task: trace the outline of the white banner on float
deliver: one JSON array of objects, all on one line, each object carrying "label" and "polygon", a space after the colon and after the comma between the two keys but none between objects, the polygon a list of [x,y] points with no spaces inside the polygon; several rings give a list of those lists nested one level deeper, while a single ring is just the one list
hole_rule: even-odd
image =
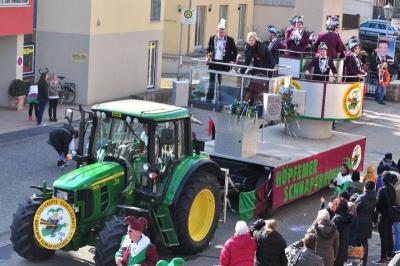
[{"label": "white banner on float", "polygon": [[327,83],[326,92],[324,114],[324,118],[339,119],[355,119],[360,117],[362,112],[363,88],[365,84],[358,82],[352,84],[346,83]]},{"label": "white banner on float", "polygon": [[315,82],[300,80],[296,80],[296,81],[300,86],[301,90],[303,90],[307,92],[306,96],[306,100],[304,116],[309,117],[317,118],[321,118],[323,99],[324,83],[322,82]]}]

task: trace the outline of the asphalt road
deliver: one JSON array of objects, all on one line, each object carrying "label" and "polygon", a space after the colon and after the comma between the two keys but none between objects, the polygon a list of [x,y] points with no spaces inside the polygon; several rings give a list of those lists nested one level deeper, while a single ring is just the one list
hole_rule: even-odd
[{"label": "asphalt road", "polygon": [[[17,209],[19,204],[35,192],[29,185],[40,185],[44,181],[51,185],[53,181],[68,170],[73,170],[73,165],[61,170],[56,165],[57,159],[56,152],[46,143],[48,134],[54,126],[47,126],[12,132],[0,135],[0,178],[1,182],[0,191],[0,198],[2,209],[0,224],[0,265],[39,265],[39,263],[28,261],[18,256],[12,249],[10,242],[8,241],[13,214]],[[400,109],[396,103],[389,103],[385,106],[379,105],[374,100],[366,100],[365,105],[364,118],[350,123],[341,122],[336,129],[345,132],[367,136],[364,170],[369,165],[376,166],[387,151],[393,152],[393,156],[396,160],[400,157],[400,153],[398,145],[399,133]],[[322,196],[327,197],[332,194],[328,188],[283,207],[278,210],[274,217],[278,222],[278,229],[289,244],[301,238],[308,227],[315,219],[319,206],[319,200]],[[218,265],[220,250],[227,239],[233,235],[237,216],[232,211],[228,211],[226,224],[220,223],[214,238],[207,249],[200,254],[189,256],[181,256],[191,265]],[[40,265],[94,265],[91,251],[91,247],[85,247],[76,252],[69,252],[57,251],[55,256],[48,261],[40,263]],[[171,260],[174,256],[163,249],[159,249],[160,259]],[[197,128],[198,138],[207,138],[205,128]],[[255,218],[248,221],[248,225],[257,219]]]}]

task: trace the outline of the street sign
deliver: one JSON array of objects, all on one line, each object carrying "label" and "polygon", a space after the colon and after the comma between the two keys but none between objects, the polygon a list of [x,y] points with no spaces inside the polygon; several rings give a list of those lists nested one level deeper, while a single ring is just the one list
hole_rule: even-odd
[{"label": "street sign", "polygon": [[182,19],[181,23],[184,24],[195,24],[196,22],[196,10],[192,9],[183,9],[182,15]]}]

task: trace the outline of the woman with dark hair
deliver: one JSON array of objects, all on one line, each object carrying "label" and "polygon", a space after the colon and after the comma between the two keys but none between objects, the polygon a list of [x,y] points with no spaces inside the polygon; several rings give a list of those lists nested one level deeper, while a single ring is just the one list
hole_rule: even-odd
[{"label": "woman with dark hair", "polygon": [[336,227],[339,233],[339,250],[334,262],[334,266],[342,266],[347,260],[348,254],[349,240],[349,236],[351,225],[354,219],[354,217],[349,211],[348,205],[347,201],[343,198],[337,198],[336,201],[338,201],[337,207],[335,212],[335,216],[333,217],[332,222]]},{"label": "woman with dark hair", "polygon": [[348,189],[346,188],[350,185],[351,179],[349,166],[347,164],[343,163],[341,166],[340,173],[338,173],[337,177],[330,182],[332,183],[328,186],[331,188],[335,188],[335,193],[338,195],[341,191],[346,190]]},{"label": "woman with dark hair", "polygon": [[364,190],[364,186],[363,183],[360,182],[360,172],[358,171],[353,171],[351,178],[352,182],[350,184],[348,188],[348,191],[351,198],[355,193],[360,194],[362,194]]},{"label": "woman with dark hair", "polygon": [[42,120],[46,104],[48,101],[48,85],[47,81],[48,77],[47,73],[42,73],[39,80],[37,84],[38,86],[38,98],[37,96],[38,104],[38,108],[39,110],[38,115],[37,126],[46,126],[46,124],[42,123]]}]

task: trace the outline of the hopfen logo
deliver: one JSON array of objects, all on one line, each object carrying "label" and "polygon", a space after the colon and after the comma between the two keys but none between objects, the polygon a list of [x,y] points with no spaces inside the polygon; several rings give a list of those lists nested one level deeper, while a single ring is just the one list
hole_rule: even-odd
[{"label": "hopfen logo", "polygon": [[71,206],[65,201],[61,199],[54,198],[46,201],[39,207],[35,214],[33,227],[35,236],[39,244],[47,249],[56,250],[61,249],[71,241],[76,229],[76,219],[75,214]]},{"label": "hopfen logo", "polygon": [[357,118],[361,115],[362,107],[362,96],[363,91],[361,82],[356,82],[349,87],[344,94],[343,99],[343,103],[342,107],[347,117],[352,118]]}]

